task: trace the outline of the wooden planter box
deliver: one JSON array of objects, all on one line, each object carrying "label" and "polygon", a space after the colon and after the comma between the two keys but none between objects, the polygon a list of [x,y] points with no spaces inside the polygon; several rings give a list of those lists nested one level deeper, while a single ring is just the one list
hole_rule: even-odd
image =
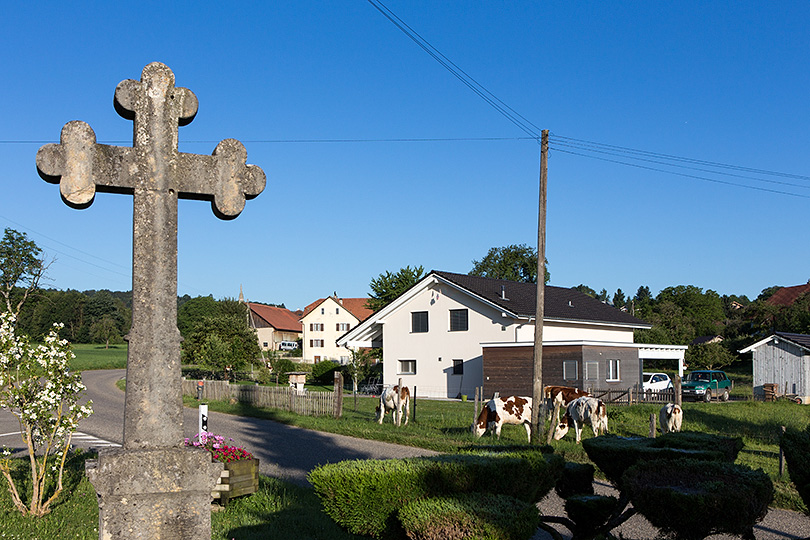
[{"label": "wooden planter box", "polygon": [[227,505],[229,499],[239,496],[251,494],[257,491],[258,485],[259,460],[255,458],[248,460],[242,460],[226,463],[217,484],[212,492],[212,497],[220,502],[223,506]]}]

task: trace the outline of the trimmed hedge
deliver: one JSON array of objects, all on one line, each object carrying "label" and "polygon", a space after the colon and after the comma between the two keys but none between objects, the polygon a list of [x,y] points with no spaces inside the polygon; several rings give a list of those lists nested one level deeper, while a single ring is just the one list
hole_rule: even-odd
[{"label": "trimmed hedge", "polygon": [[810,424],[803,432],[795,429],[788,429],[781,438],[780,445],[783,451],[787,465],[790,478],[808,509],[807,513],[810,515]]},{"label": "trimmed hedge", "polygon": [[582,445],[589,457],[616,487],[621,487],[621,479],[627,469],[639,462],[657,459],[692,459],[704,461],[734,461],[743,444],[741,439],[722,437],[703,433],[679,432],[665,435],[655,439],[640,437],[625,438],[610,434],[582,440]]},{"label": "trimmed hedge", "polygon": [[407,505],[399,511],[399,519],[409,539],[416,540],[462,540],[466,539],[487,540],[524,540],[530,538],[536,531],[540,521],[540,515],[536,505],[507,496],[482,493],[468,493],[452,497],[428,498],[415,501]]},{"label": "trimmed hedge", "polygon": [[761,470],[754,470],[730,463],[693,460],[657,460],[640,463],[629,469],[624,478],[624,483],[634,508],[648,519],[654,526],[683,540],[698,540],[715,533],[729,533],[753,539],[753,526],[767,514],[769,504],[773,498],[773,486],[769,477]]},{"label": "trimmed hedge", "polygon": [[484,492],[509,496],[532,504],[538,502],[553,488],[562,472],[564,461],[560,456],[543,454],[536,451],[456,454],[396,460],[367,460],[349,461],[319,466],[309,473],[308,478],[322,502],[326,513],[351,533],[381,538],[395,537],[401,529],[396,519],[397,512],[407,504],[423,498],[453,496],[463,493]]},{"label": "trimmed hedge", "polygon": [[573,462],[566,462],[564,466],[562,474],[555,487],[556,494],[563,499],[567,499],[575,495],[591,495],[594,493],[593,484],[595,469],[592,464],[581,464]]},{"label": "trimmed hedge", "polygon": [[618,505],[618,500],[616,497],[595,495],[574,495],[566,499],[564,507],[569,518],[575,523],[576,527],[575,536],[582,535],[593,532],[599,527],[605,524]]}]

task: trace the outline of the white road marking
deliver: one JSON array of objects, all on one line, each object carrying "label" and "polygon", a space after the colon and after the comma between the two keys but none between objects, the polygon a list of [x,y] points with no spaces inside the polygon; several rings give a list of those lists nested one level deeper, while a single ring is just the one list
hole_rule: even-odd
[{"label": "white road marking", "polygon": [[121,447],[120,444],[102,439],[80,432],[75,432],[71,440],[73,445],[79,445],[80,442],[84,446],[96,448]]}]

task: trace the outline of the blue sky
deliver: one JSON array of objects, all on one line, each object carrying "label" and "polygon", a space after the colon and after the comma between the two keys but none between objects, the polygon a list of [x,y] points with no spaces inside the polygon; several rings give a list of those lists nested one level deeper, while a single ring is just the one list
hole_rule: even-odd
[{"label": "blue sky", "polygon": [[[210,154],[219,140],[231,137],[245,142],[249,162],[264,168],[268,187],[235,221],[218,221],[207,202],[181,201],[179,212],[179,294],[237,297],[241,284],[248,299],[298,308],[336,291],[342,297],[366,297],[372,277],[410,265],[465,274],[492,247],[536,242],[540,145],[430,57],[366,0],[233,2],[16,2],[5,7],[0,115],[0,226],[24,231],[54,259],[46,285],[60,289],[131,289],[132,197],[101,193],[89,209],[73,210],[61,201],[57,187],[38,178],[35,153],[43,143],[57,142],[62,125],[73,119],[89,122],[100,142],[131,146],[132,124],[113,110],[113,89],[124,79],[138,79],[145,64],[160,60],[174,71],[177,84],[193,90],[200,104],[196,120],[180,129],[180,151]],[[552,284],[634,293],[641,284],[652,290],[682,284],[755,298],[766,286],[804,284],[810,276],[806,211],[810,198],[810,4],[803,2],[627,2],[385,1],[384,5],[468,75],[536,127],[551,130],[546,247]],[[694,160],[673,169],[671,158],[628,153],[628,149]],[[710,167],[697,161],[746,168]]]}]

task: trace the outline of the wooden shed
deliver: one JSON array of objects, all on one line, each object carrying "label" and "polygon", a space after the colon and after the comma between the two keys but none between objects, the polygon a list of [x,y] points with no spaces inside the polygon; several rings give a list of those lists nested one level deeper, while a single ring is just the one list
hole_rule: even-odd
[{"label": "wooden shed", "polygon": [[765,399],[774,395],[788,397],[810,405],[810,335],[778,332],[738,352],[743,353],[753,352],[753,389],[755,399]]},{"label": "wooden shed", "polygon": [[[621,343],[574,341],[570,342],[543,343],[543,385],[562,385],[586,390],[597,389],[605,390],[614,389],[625,390],[640,384],[641,368],[639,357],[639,345],[632,343]],[[519,343],[484,343],[483,348],[483,390],[485,396],[492,396],[497,392],[503,395],[532,395],[533,344]]]}]

